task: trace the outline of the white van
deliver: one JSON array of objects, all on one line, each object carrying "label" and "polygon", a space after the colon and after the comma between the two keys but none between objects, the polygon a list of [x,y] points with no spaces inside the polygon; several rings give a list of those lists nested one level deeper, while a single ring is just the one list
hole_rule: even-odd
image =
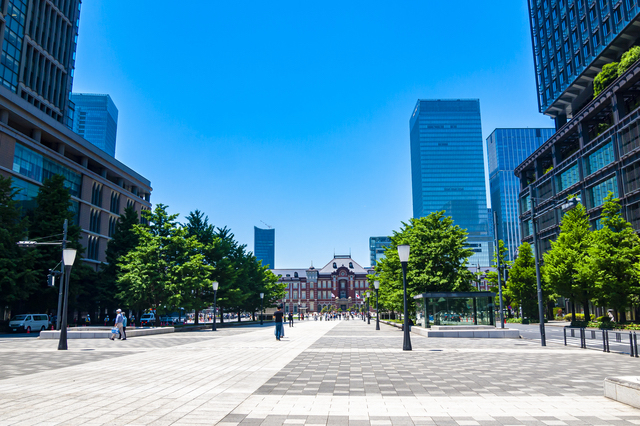
[{"label": "white van", "polygon": [[9,323],[9,330],[13,332],[21,331],[24,332],[31,332],[42,331],[46,329],[49,325],[49,319],[48,315],[42,314],[23,314],[21,315],[17,315],[12,318]]}]

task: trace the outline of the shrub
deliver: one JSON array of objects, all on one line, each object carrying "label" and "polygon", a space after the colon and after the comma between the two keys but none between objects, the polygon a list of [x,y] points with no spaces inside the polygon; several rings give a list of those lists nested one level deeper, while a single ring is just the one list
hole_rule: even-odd
[{"label": "shrub", "polygon": [[[585,314],[576,314],[576,320],[579,321],[583,321],[585,320],[584,315]],[[572,314],[568,314],[564,316],[564,320],[567,321],[573,321]]]},{"label": "shrub", "polygon": [[605,315],[596,318],[596,322],[600,323],[611,322],[611,318],[607,315]]},{"label": "shrub", "polygon": [[506,322],[509,323],[522,323],[522,319],[520,318],[508,318]]},{"label": "shrub", "polygon": [[640,57],[640,46],[634,46],[623,54],[617,70],[617,76],[620,76],[636,62]]},{"label": "shrub", "polygon": [[594,80],[594,98],[596,97],[614,81],[615,81],[618,76],[618,62],[613,62],[608,64],[604,65],[601,72],[597,74]]}]

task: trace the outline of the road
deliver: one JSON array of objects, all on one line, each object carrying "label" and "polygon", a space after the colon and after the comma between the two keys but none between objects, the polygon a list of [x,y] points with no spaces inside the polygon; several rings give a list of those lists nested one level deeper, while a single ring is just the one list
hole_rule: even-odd
[{"label": "road", "polygon": [[[619,332],[620,342],[616,342],[616,332],[609,331],[609,344],[610,352],[630,355],[629,332]],[[540,341],[540,328],[539,324],[528,324],[528,325],[508,323],[505,327],[519,330],[523,338],[533,340]],[[564,327],[557,325],[545,325],[545,334],[547,344],[557,344],[564,345]],[[588,349],[598,350],[603,351],[602,333],[599,329],[595,331],[595,340],[592,336],[591,330],[586,330],[586,341]],[[567,331],[567,345],[580,347],[580,339],[579,330],[575,329],[575,337],[571,337],[569,329]]]}]

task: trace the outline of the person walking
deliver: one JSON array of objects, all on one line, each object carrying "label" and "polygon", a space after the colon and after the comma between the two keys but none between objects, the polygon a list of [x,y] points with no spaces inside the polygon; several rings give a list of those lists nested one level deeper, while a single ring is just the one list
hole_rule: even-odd
[{"label": "person walking", "polygon": [[127,319],[126,315],[123,315],[122,336],[122,340],[126,340],[126,333]]},{"label": "person walking", "polygon": [[293,313],[290,312],[288,316],[289,324],[290,327],[293,327],[293,322],[294,318]]},{"label": "person walking", "polygon": [[[115,321],[115,326],[118,330],[119,334],[119,339],[122,339],[123,333],[122,329],[123,325],[123,316],[120,309],[116,309],[118,310],[116,311],[117,315]],[[112,340],[116,339],[115,338],[115,334],[112,334],[111,339]]]},{"label": "person walking", "polygon": [[278,306],[277,310],[274,314],[275,328],[275,332],[276,340],[280,341],[280,340],[283,335],[283,330],[284,332],[283,326],[284,312],[282,312],[282,307]]}]

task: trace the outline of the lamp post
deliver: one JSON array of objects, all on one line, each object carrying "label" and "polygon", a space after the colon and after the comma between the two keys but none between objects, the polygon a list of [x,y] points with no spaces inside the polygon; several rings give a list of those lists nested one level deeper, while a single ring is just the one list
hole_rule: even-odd
[{"label": "lamp post", "polygon": [[403,327],[404,333],[403,346],[403,350],[407,351],[411,351],[412,349],[410,337],[407,299],[406,278],[407,265],[408,263],[410,252],[410,245],[398,245],[397,248],[400,262],[401,262],[403,274],[403,292],[404,310]]},{"label": "lamp post", "polygon": [[370,293],[368,290],[366,293],[366,308],[367,324],[370,324],[369,305],[369,301]]},{"label": "lamp post", "polygon": [[380,283],[379,279],[374,281],[374,286],[376,293],[376,330],[380,330],[379,321],[379,312],[378,299],[378,295]]},{"label": "lamp post", "polygon": [[260,293],[261,304],[260,317],[260,325],[263,325],[263,305],[264,293]]},{"label": "lamp post", "polygon": [[213,281],[212,286],[214,293],[213,313],[212,330],[212,331],[216,331],[216,308],[217,292],[219,285],[218,281]]},{"label": "lamp post", "polygon": [[[316,285],[318,277],[318,272],[313,266],[312,262],[310,268],[306,270],[306,274],[309,285],[309,292],[308,297],[313,290],[314,294],[313,300],[315,300],[318,294]],[[314,302],[313,306],[309,306],[311,312],[312,309],[318,309]],[[311,297],[309,297],[309,304],[312,305]]]},{"label": "lamp post", "polygon": [[58,350],[67,350],[67,325],[68,303],[69,284],[71,271],[76,255],[76,249],[68,248],[63,249],[63,260],[65,271],[65,287],[64,294],[62,318],[59,341]]}]

